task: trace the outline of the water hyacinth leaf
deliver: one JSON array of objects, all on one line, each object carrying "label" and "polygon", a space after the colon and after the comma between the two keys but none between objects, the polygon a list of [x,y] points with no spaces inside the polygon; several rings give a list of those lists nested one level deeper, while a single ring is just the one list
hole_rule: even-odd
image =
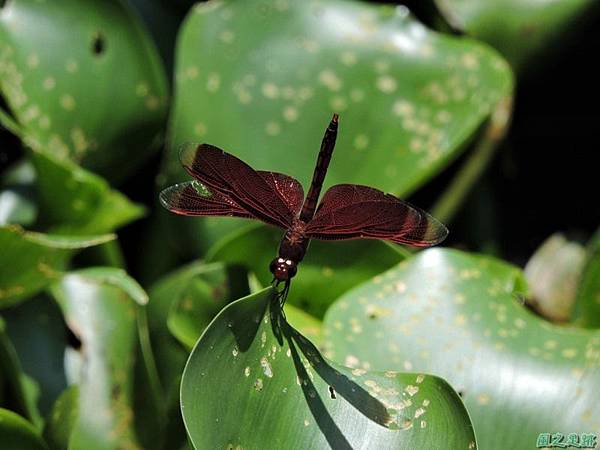
[{"label": "water hyacinth leaf", "polygon": [[309,340],[315,345],[320,348],[322,343],[322,322],[318,319],[299,308],[293,305],[286,303],[284,309],[286,320],[301,334]]},{"label": "water hyacinth leaf", "polygon": [[48,153],[33,151],[33,161],[37,174],[37,187],[41,210],[41,221],[54,232],[64,234],[97,234],[110,232],[142,216],[144,212],[144,208],[131,202],[123,195],[117,191],[112,189],[105,180],[67,160],[62,160]]},{"label": "water hyacinth leaf", "polygon": [[600,328],[600,229],[592,237],[586,248],[586,259],[580,279],[577,291],[577,296],[573,311],[572,319],[577,325],[589,328]]},{"label": "water hyacinth leaf", "polygon": [[17,188],[10,188],[0,191],[0,225],[14,224],[25,225],[29,225],[34,222],[37,212],[37,208],[33,201],[27,194],[27,193]]},{"label": "water hyacinth leaf", "polygon": [[[185,176],[178,161],[177,147],[184,142],[197,141],[212,143],[242,159],[256,169],[277,171],[295,176],[307,190],[323,131],[333,111],[341,114],[338,144],[324,186],[349,182],[370,185],[398,195],[404,195],[420,186],[455,158],[501,100],[512,95],[512,76],[506,62],[493,51],[474,41],[438,34],[427,29],[408,14],[406,8],[338,0],[306,2],[249,0],[244,2],[225,0],[197,4],[184,23],[178,41],[174,106],[170,126],[171,149],[164,164],[164,182],[181,181]],[[196,230],[201,229],[207,242],[214,242],[222,228],[209,225],[213,219],[196,220]]]},{"label": "water hyacinth leaf", "polygon": [[519,302],[519,296],[526,291],[521,269],[491,258],[445,249],[432,249],[420,253],[389,271],[343,296],[329,310],[323,322],[328,356],[354,367],[368,366],[373,370],[398,369],[422,371],[444,377],[462,395],[476,431],[480,448],[530,450],[541,430],[568,430],[574,434],[600,430],[600,407],[593,394],[600,389],[600,332],[553,325],[533,314]]},{"label": "water hyacinth leaf", "polygon": [[48,448],[33,426],[25,419],[12,411],[6,409],[0,408],[0,441],[3,450],[47,450]]},{"label": "water hyacinth leaf", "polygon": [[[178,297],[174,299],[167,321],[168,328],[171,332],[187,349],[191,350],[206,327],[218,312],[232,300],[241,297],[240,292],[236,294],[230,294],[222,264],[217,263],[206,266],[213,268],[189,280],[189,284]],[[321,321],[290,304],[285,304],[285,310],[286,318],[295,328],[317,345],[321,343]],[[209,278],[208,282],[204,278]],[[216,281],[215,285],[210,285]]]},{"label": "water hyacinth leaf", "polygon": [[25,226],[31,225],[36,219],[38,210],[34,197],[34,189],[35,173],[31,164],[27,161],[20,161],[8,169],[2,172],[0,180],[0,225],[16,224]]},{"label": "water hyacinth leaf", "polygon": [[163,395],[168,398],[172,395],[177,396],[179,379],[185,363],[188,353],[181,344],[173,335],[167,326],[167,322],[170,312],[183,296],[187,288],[197,276],[201,276],[206,269],[206,265],[201,262],[194,262],[167,275],[156,282],[149,290],[149,300],[147,308],[148,325],[152,347],[156,358],[159,375],[164,390]]},{"label": "water hyacinth leaf", "polygon": [[0,91],[18,127],[18,134],[32,147],[46,150],[58,157],[71,159],[113,180],[120,180],[152,151],[152,143],[159,133],[166,115],[166,81],[163,67],[151,40],[139,21],[122,1],[66,0],[59,2],[34,2],[14,0],[3,5],[0,21]]},{"label": "water hyacinth leaf", "polygon": [[0,405],[9,407],[25,417],[36,426],[40,426],[42,421],[37,405],[39,389],[35,382],[28,377],[22,370],[21,364],[19,358],[11,341],[6,332],[6,324],[2,316],[0,316],[0,391],[2,394],[0,400]]},{"label": "water hyacinth leaf", "polygon": [[554,321],[567,321],[571,316],[574,303],[576,299],[579,280],[585,263],[586,255],[585,249],[581,244],[567,240],[562,234],[556,233],[544,241],[531,257],[525,266],[524,274],[530,289],[530,297],[526,302],[544,317]]},{"label": "water hyacinth leaf", "polygon": [[[167,419],[164,425],[166,440],[173,449],[184,444],[186,436],[179,406],[179,388],[181,377],[189,351],[173,334],[169,328],[173,329],[173,322],[168,327],[168,319],[172,312],[187,294],[194,291],[193,285],[203,285],[210,280],[222,280],[221,274],[225,269],[222,264],[208,264],[201,262],[194,262],[175,271],[162,278],[149,289],[149,301],[147,309],[149,335],[156,362],[156,366],[162,389],[163,406]],[[200,318],[205,325],[219,311],[208,308],[202,311],[210,312],[210,316]],[[209,305],[214,297],[210,295],[202,299],[207,300]],[[223,306],[217,298],[215,309]],[[201,330],[197,331],[198,335],[203,331],[204,325]]]},{"label": "water hyacinth leaf", "polygon": [[389,448],[401,449],[430,448],[475,448],[475,438],[468,416],[459,397],[447,383],[433,376],[392,372],[380,373],[359,369],[350,369],[331,363],[322,357],[314,345],[284,321],[272,287],[229,304],[212,322],[200,339],[191,354],[184,372],[181,387],[181,407],[188,434],[195,448],[261,448],[316,449]]},{"label": "water hyacinth leaf", "polygon": [[[288,300],[289,303],[299,306],[305,311],[316,317],[322,317],[330,304],[343,293],[352,287],[388,269],[402,260],[403,256],[394,249],[383,242],[371,240],[339,242],[331,241],[326,242],[313,240],[293,282]],[[230,264],[240,264],[253,272],[263,286],[269,285],[273,277],[269,270],[270,263],[276,255],[283,232],[275,228],[252,224],[221,240],[210,250],[206,257],[210,261],[223,261]]]},{"label": "water hyacinth leaf", "polygon": [[64,367],[64,360],[65,350],[68,344],[67,330],[60,310],[53,299],[44,294],[38,294],[36,297],[1,312],[6,324],[7,335],[12,343],[19,358],[23,372],[33,379],[39,387],[39,401],[37,402],[40,412],[44,416],[48,413],[56,399],[67,386],[67,382]]},{"label": "water hyacinth leaf", "polygon": [[215,264],[205,264],[202,270],[195,272],[194,276],[188,279],[178,296],[173,298],[173,302],[168,317],[167,324],[170,331],[190,351],[206,327],[218,312],[232,300],[240,298],[248,293],[248,287],[241,275],[237,277],[221,263]]},{"label": "water hyacinth leaf", "polygon": [[63,236],[28,232],[15,225],[0,227],[0,268],[0,308],[14,304],[40,291],[50,283],[60,277],[68,261],[75,251],[104,243],[114,239],[114,235],[87,236],[83,237]]},{"label": "water hyacinth leaf", "polygon": [[77,385],[73,385],[66,389],[59,397],[54,404],[45,427],[43,435],[52,450],[68,450],[70,438],[79,414],[79,393]]},{"label": "water hyacinth leaf", "polygon": [[488,43],[500,51],[516,70],[521,71],[533,63],[537,63],[544,51],[561,44],[569,32],[573,32],[583,19],[595,6],[594,0],[559,0],[543,2],[532,0],[434,0],[443,15],[454,27]]},{"label": "water hyacinth leaf", "polygon": [[137,308],[148,300],[141,287],[121,270],[112,268],[93,268],[71,273],[63,277],[61,281],[52,287],[52,291],[63,311],[67,324],[80,341],[80,349],[73,348],[69,355],[72,367],[79,367],[76,382],[79,392],[78,417],[70,438],[70,448],[103,449],[114,449],[126,446],[137,447],[139,442],[134,428],[133,413],[134,364],[139,343],[136,316]]}]

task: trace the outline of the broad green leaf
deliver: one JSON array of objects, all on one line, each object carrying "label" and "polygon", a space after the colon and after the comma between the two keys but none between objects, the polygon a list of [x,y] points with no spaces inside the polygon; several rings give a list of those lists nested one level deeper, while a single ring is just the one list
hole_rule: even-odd
[{"label": "broad green leaf", "polygon": [[48,448],[35,429],[28,421],[14,412],[0,408],[0,442],[3,450],[46,450]]},{"label": "broad green leaf", "polygon": [[181,407],[188,434],[196,449],[230,448],[299,449],[319,449],[392,448],[396,449],[475,448],[475,438],[467,413],[457,394],[441,379],[428,375],[391,372],[380,373],[359,369],[354,370],[331,363],[322,357],[316,347],[284,321],[273,288],[269,288],[228,305],[209,326],[192,351],[184,372],[181,387]]},{"label": "broad green leaf", "polygon": [[0,227],[0,268],[0,308],[14,304],[40,291],[50,283],[58,279],[75,250],[86,248],[104,243],[114,239],[114,235],[87,236],[83,237],[61,236],[28,232],[17,226]]},{"label": "broad green leaf", "polygon": [[193,276],[187,280],[178,296],[171,298],[173,302],[168,317],[167,324],[170,332],[190,351],[206,327],[221,309],[230,302],[247,294],[249,288],[241,283],[235,283],[235,277],[220,263],[205,265],[201,271],[196,271]]},{"label": "broad green leaf", "polygon": [[[296,177],[308,189],[321,139],[333,111],[341,114],[338,142],[326,180],[326,186],[350,182],[370,185],[400,195],[413,191],[437,173],[459,154],[500,101],[511,95],[512,75],[505,61],[489,48],[471,40],[439,34],[429,30],[408,14],[406,9],[357,1],[223,0],[197,4],[184,23],[178,40],[174,107],[170,123],[171,150],[165,161],[163,183],[184,180],[186,176],[178,161],[177,147],[184,142],[197,141],[212,143],[239,157],[257,169],[279,171]],[[218,227],[205,220],[195,220],[194,228],[203,232],[205,247],[223,235],[224,227],[235,227],[236,222],[219,219]]]},{"label": "broad green leaf", "polygon": [[[331,241],[325,242],[314,240],[310,245],[304,260],[299,264],[298,273],[292,282],[288,303],[300,306],[304,310],[316,317],[322,317],[330,304],[343,293],[352,287],[386,270],[404,258],[400,253],[383,242],[370,240],[339,242]],[[250,225],[220,241],[207,255],[208,261],[222,261],[232,264],[240,264],[253,271],[263,286],[269,285],[273,277],[269,270],[270,263],[277,254],[283,231],[274,228],[254,225]]]},{"label": "broad green leaf", "polygon": [[[228,274],[222,263],[205,264],[201,263],[193,263],[190,268],[196,266],[198,271],[189,271],[190,278],[180,277],[181,290],[176,297],[171,297],[172,304],[168,317],[167,324],[170,331],[185,347],[191,350],[207,326],[220,310],[233,300],[241,297],[247,294],[248,286],[239,282],[235,283],[237,277],[230,268]],[[321,322],[317,319],[292,305],[286,303],[285,310],[287,320],[313,342],[317,344],[321,343]]]},{"label": "broad green leaf", "polygon": [[171,446],[169,438],[165,432],[167,425],[166,409],[157,364],[151,344],[146,308],[138,308],[137,317],[138,334],[140,343],[135,359],[135,379],[134,398],[135,424],[141,447],[147,450],[156,450],[163,449],[166,441]]},{"label": "broad green leaf", "polygon": [[44,432],[44,437],[52,450],[68,450],[70,438],[79,416],[79,393],[77,385],[73,385],[67,389],[59,396],[54,405],[45,427]]},{"label": "broad green leaf", "polygon": [[528,450],[533,448],[539,433],[557,430],[576,433],[600,430],[600,406],[595,395],[600,389],[600,332],[557,326],[534,315],[517,300],[525,289],[522,271],[517,268],[492,258],[443,249],[432,249],[421,253],[340,298],[327,313],[324,324],[329,356],[350,366],[374,370],[397,369],[422,371],[442,376],[461,393],[473,422],[480,447],[487,450],[501,449]]},{"label": "broad green leaf", "polygon": [[17,163],[1,174],[0,183],[0,225],[17,224],[24,226],[30,225],[36,220],[38,211],[34,199],[34,191],[33,186],[35,178],[35,173],[31,164],[27,161],[22,161]]},{"label": "broad green leaf", "polygon": [[72,350],[70,355],[72,367],[80,367],[75,380],[79,390],[78,417],[70,439],[70,448],[101,449],[113,449],[139,446],[134,427],[133,397],[135,356],[139,345],[136,316],[136,309],[148,299],[141,288],[121,270],[110,268],[93,268],[67,274],[58,284],[53,286],[52,291],[64,312],[66,322],[81,342],[81,348]]},{"label": "broad green leaf", "polygon": [[39,391],[36,383],[27,376],[22,370],[19,358],[11,341],[6,332],[6,325],[2,316],[0,316],[0,383],[0,391],[3,391],[4,396],[0,401],[0,405],[9,407],[25,417],[36,426],[40,426],[42,420],[37,407],[37,402]]},{"label": "broad green leaf", "polygon": [[549,237],[535,252],[525,266],[524,274],[530,289],[531,297],[526,301],[543,316],[554,321],[566,321],[571,317],[573,305],[575,301],[579,282],[585,261],[586,256],[584,247],[580,243],[568,241],[563,235],[558,233]]},{"label": "broad green leaf", "polygon": [[120,180],[152,151],[152,144],[161,129],[166,116],[167,92],[164,70],[151,40],[137,19],[120,0],[65,0],[58,2],[34,2],[23,0],[12,0],[3,6],[0,18],[0,92],[5,99],[21,137],[35,149],[46,149],[58,158],[69,158],[113,180]]},{"label": "broad green leaf", "polygon": [[290,304],[286,303],[284,309],[286,320],[292,326],[301,334],[313,343],[320,348],[322,343],[322,323],[320,320],[298,308]]},{"label": "broad green leaf", "polygon": [[147,308],[149,335],[156,361],[157,370],[162,388],[162,396],[164,400],[164,410],[168,419],[164,425],[166,440],[172,449],[181,446],[185,440],[185,432],[179,407],[179,388],[181,377],[189,352],[173,335],[168,328],[167,323],[170,312],[184,295],[186,291],[196,278],[202,278],[205,272],[210,270],[207,265],[201,262],[194,262],[167,275],[154,284],[149,291],[149,302]]},{"label": "broad green leaf", "polygon": [[39,387],[39,409],[44,416],[48,413],[56,399],[67,385],[64,367],[64,360],[65,350],[68,344],[67,330],[60,310],[54,301],[46,295],[39,295],[14,307],[2,310],[2,315],[6,323],[6,331],[18,356],[23,372],[33,379]]},{"label": "broad green leaf", "polygon": [[37,212],[36,206],[26,193],[17,188],[10,188],[0,191],[0,225],[16,224],[23,225],[29,225],[34,222]]},{"label": "broad green leaf", "polygon": [[567,34],[574,30],[576,22],[592,10],[595,5],[594,0],[555,0],[549,1],[527,0],[434,0],[447,20],[456,28],[463,30],[469,34],[490,44],[501,52],[514,67],[520,71],[533,64],[537,64],[544,51],[560,45],[567,39]]},{"label": "broad green leaf", "polygon": [[587,253],[577,292],[577,298],[574,307],[572,319],[577,325],[589,328],[600,328],[600,230],[598,230],[591,239],[587,246]]},{"label": "broad green leaf", "polygon": [[103,179],[67,160],[57,158],[49,153],[33,151],[33,161],[37,174],[38,197],[41,205],[41,219],[46,227],[50,227],[55,232],[63,234],[97,234],[111,232],[123,225],[142,216],[144,212],[144,208],[131,202],[119,192],[111,189],[107,182]]}]

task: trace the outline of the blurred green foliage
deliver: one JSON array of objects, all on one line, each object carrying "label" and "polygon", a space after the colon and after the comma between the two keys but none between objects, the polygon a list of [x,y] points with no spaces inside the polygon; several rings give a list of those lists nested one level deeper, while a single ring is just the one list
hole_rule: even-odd
[{"label": "blurred green foliage", "polygon": [[[159,209],[156,194],[161,186],[188,179],[176,158],[179,145],[193,140],[215,144],[259,169],[282,171],[299,179],[307,190],[323,129],[332,111],[341,113],[339,140],[324,187],[343,182],[368,184],[401,196],[436,188],[429,201],[442,219],[462,219],[461,210],[509,130],[516,76],[553,54],[541,51],[554,45],[592,8],[589,1],[435,1],[440,17],[431,3],[418,10],[427,16],[417,18],[406,7],[355,0],[210,0],[202,3],[105,0],[8,0],[0,4],[0,163],[12,162],[0,170],[0,442],[2,449],[243,448],[531,448],[539,431],[600,432],[600,410],[592,394],[598,390],[600,298],[599,237],[564,239],[556,252],[542,246],[531,261],[538,276],[526,277],[520,268],[484,255],[445,249],[414,252],[376,241],[313,242],[294,282],[283,313],[272,302],[268,265],[276,252],[281,231],[236,219],[174,217]],[[151,24],[166,65],[132,4]],[[549,297],[559,316],[538,307]],[[450,35],[440,16],[466,36]],[[166,75],[173,52],[172,94]],[[480,229],[486,217],[475,217],[472,227]],[[188,11],[175,37],[176,19]],[[546,317],[539,317],[526,307],[531,304]]]}]

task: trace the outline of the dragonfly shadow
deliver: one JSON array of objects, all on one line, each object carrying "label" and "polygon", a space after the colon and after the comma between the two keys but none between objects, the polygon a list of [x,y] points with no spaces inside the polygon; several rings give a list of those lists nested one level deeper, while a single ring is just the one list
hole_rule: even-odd
[{"label": "dragonfly shadow", "polygon": [[[274,302],[271,306],[271,324],[276,335],[282,344],[285,339],[290,349],[292,358],[305,399],[316,423],[332,448],[343,450],[352,450],[352,447],[329,413],[325,401],[340,401],[338,396],[344,399],[369,420],[389,429],[393,421],[387,409],[380,401],[369,394],[365,389],[332,366],[325,360],[316,346],[301,334],[288,323],[278,304]],[[328,385],[328,389],[317,388],[309,374],[309,370],[313,370]]]}]

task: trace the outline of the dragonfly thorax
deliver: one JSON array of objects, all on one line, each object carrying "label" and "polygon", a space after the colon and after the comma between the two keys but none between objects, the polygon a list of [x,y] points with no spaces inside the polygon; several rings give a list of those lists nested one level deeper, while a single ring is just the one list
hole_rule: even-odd
[{"label": "dragonfly thorax", "polygon": [[276,280],[283,282],[288,281],[296,275],[297,271],[297,263],[290,259],[286,259],[281,257],[277,257],[270,263],[270,270]]}]

